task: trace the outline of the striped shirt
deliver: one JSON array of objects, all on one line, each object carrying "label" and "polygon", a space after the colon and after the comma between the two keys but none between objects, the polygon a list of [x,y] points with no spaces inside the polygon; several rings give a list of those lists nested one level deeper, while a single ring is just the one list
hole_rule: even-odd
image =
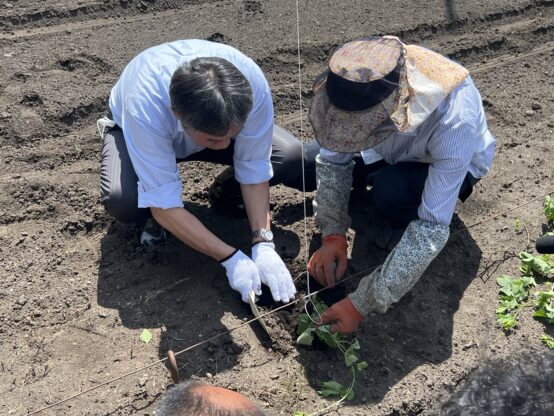
[{"label": "striped shirt", "polygon": [[[423,124],[411,133],[394,133],[385,140],[372,148],[360,152],[366,165],[382,160],[390,164],[401,162],[420,162],[429,163],[429,172],[425,183],[421,204],[418,210],[418,215],[421,220],[439,224],[449,225],[451,221],[462,182],[469,171],[475,178],[483,178],[491,168],[495,144],[495,140],[488,128],[481,97],[470,76],[452,91]],[[321,148],[320,155],[330,162],[343,164],[349,162],[355,154],[334,152]]]}]

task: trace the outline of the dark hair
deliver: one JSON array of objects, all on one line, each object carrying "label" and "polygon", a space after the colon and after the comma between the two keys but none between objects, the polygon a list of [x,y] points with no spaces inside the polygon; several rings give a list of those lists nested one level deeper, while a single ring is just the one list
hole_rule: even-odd
[{"label": "dark hair", "polygon": [[184,126],[209,134],[220,136],[226,135],[232,125],[242,126],[245,122],[253,104],[252,91],[249,83],[244,76],[235,66],[225,59],[214,57],[203,57],[191,60],[178,68],[173,74],[169,89],[172,110]]},{"label": "dark hair", "polygon": [[203,395],[197,388],[204,385],[194,382],[181,383],[169,389],[161,400],[156,412],[156,416],[268,416],[252,402],[252,406],[242,409],[226,409],[218,406]]},{"label": "dark hair", "polygon": [[554,354],[550,352],[536,352],[530,353],[514,353],[511,358],[490,360],[472,372],[461,389],[454,394],[440,412],[440,416],[539,416],[554,415]]}]

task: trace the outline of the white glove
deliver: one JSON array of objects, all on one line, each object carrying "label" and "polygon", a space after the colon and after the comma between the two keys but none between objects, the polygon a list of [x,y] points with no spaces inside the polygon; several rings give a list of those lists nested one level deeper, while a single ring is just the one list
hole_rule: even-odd
[{"label": "white glove", "polygon": [[259,271],[262,283],[266,284],[270,289],[274,300],[286,303],[293,299],[296,291],[291,275],[279,255],[275,252],[273,243],[266,242],[262,242],[254,245],[252,249],[252,258]]},{"label": "white glove", "polygon": [[243,301],[247,303],[249,302],[249,294],[252,289],[257,296],[261,295],[261,283],[258,269],[252,260],[241,251],[237,250],[231,257],[219,263],[226,269],[226,272],[231,288],[238,291],[241,295]]}]

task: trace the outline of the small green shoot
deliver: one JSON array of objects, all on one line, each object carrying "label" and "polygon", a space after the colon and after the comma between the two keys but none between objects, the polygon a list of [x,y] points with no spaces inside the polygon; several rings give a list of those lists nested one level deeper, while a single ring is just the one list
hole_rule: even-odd
[{"label": "small green shoot", "polygon": [[[328,307],[314,296],[312,302],[316,311],[313,312],[311,317],[306,314],[301,314],[298,318],[297,335],[298,333],[297,344],[307,346],[311,346],[316,337],[330,347],[341,350],[344,355],[345,366],[350,369],[352,376],[352,381],[349,387],[345,387],[341,384],[333,380],[324,382],[322,388],[318,393],[325,397],[336,397],[341,398],[338,403],[344,400],[352,400],[354,396],[354,389],[356,381],[356,377],[358,373],[368,367],[367,362],[361,361],[357,353],[360,348],[359,342],[355,339],[349,341],[342,335],[338,333],[332,333],[330,330],[330,325],[316,325],[313,321],[317,322],[322,314]],[[301,411],[297,414],[296,416],[302,415]]]},{"label": "small green shoot", "polygon": [[540,337],[541,342],[549,348],[552,349],[554,349],[554,338],[548,335],[544,334]]},{"label": "small green shoot", "polygon": [[500,287],[499,291],[501,295],[498,307],[496,311],[497,319],[503,330],[506,331],[513,329],[517,324],[517,311],[523,302],[525,302],[529,296],[529,288],[536,285],[535,281],[533,277],[526,276],[516,279],[510,276],[501,275],[497,278],[497,282]]},{"label": "small green shoot", "polygon": [[144,329],[141,334],[139,338],[141,341],[147,344],[152,340],[152,334],[146,329]]},{"label": "small green shoot", "polygon": [[549,291],[540,291],[536,293],[537,299],[537,307],[533,315],[534,317],[544,319],[549,324],[554,324],[554,287]]},{"label": "small green shoot", "polygon": [[514,227],[515,231],[519,233],[520,232],[522,228],[522,224],[520,219],[516,219],[514,225]]},{"label": "small green shoot", "polygon": [[551,196],[549,195],[545,198],[543,206],[544,210],[544,213],[546,217],[548,222],[554,222],[554,202]]},{"label": "small green shoot", "polygon": [[554,258],[547,254],[540,256],[534,256],[526,252],[522,252],[518,254],[521,262],[520,270],[524,276],[533,276],[548,277],[552,274],[554,274]]}]

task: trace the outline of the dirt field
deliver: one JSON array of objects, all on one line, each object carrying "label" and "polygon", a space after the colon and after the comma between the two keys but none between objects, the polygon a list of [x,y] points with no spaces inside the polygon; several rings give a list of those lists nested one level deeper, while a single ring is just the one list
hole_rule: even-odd
[{"label": "dirt field", "polygon": [[[109,92],[128,60],[147,47],[179,38],[204,38],[230,43],[255,59],[266,73],[273,90],[277,122],[300,135],[301,123],[298,88],[295,3],[266,0],[191,1],[165,0],[9,0],[0,3],[0,415],[22,415],[165,357],[168,347],[176,351],[242,323],[251,316],[227,283],[223,268],[173,239],[161,247],[146,249],[138,245],[136,229],[110,220],[99,203],[99,142],[94,121],[106,111]],[[356,398],[331,414],[350,415],[431,415],[469,371],[488,357],[509,355],[519,348],[544,348],[537,339],[546,329],[526,313],[518,330],[506,337],[495,323],[497,274],[517,274],[518,260],[513,256],[535,240],[545,222],[539,202],[467,230],[468,225],[553,190],[554,68],[554,0],[471,0],[361,1],[303,0],[300,4],[304,140],[312,139],[305,113],[311,98],[310,84],[335,46],[350,38],[370,34],[393,34],[451,56],[471,69],[487,109],[491,129],[498,141],[494,168],[468,202],[458,208],[451,230],[459,230],[413,290],[385,316],[368,318],[358,334],[363,357],[369,364],[357,386]],[[267,319],[276,342],[271,345],[255,326],[243,328],[178,357],[182,376],[236,389],[259,402],[274,415],[290,415],[295,409],[310,413],[331,404],[315,392],[329,379],[349,381],[339,355],[332,351],[299,349],[294,346],[294,325],[299,308],[291,308]],[[50,415],[106,415],[151,414],[170,381],[166,367],[160,364],[42,413]],[[185,183],[184,199],[192,212],[227,242],[247,249],[249,238],[247,220],[226,218],[210,211],[206,190],[221,167],[194,163],[182,166]],[[277,245],[295,277],[306,268],[302,194],[279,186],[271,190]],[[352,206],[354,240],[350,273],[361,272],[383,261],[388,253],[368,243],[363,194]],[[308,237],[317,247],[317,233],[312,216],[307,217]],[[138,339],[145,327],[155,336],[148,345]],[[518,234],[513,227],[517,217],[526,228]],[[356,280],[345,285],[351,291]]]}]

